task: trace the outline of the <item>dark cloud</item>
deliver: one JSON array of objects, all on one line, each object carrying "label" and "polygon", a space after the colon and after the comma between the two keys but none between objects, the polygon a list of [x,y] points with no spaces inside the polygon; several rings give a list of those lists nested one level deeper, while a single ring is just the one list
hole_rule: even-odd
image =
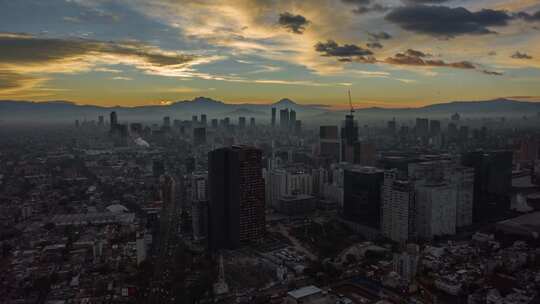
[{"label": "dark cloud", "polygon": [[388,13],[385,18],[389,21],[397,25],[406,30],[438,37],[447,38],[467,34],[482,34],[495,33],[488,27],[495,26],[505,26],[513,18],[504,11],[487,9],[476,12],[472,12],[462,7],[453,8],[441,6],[412,5],[397,8]]},{"label": "dark cloud", "polygon": [[526,12],[521,12],[517,14],[517,17],[531,22],[540,21],[540,11],[535,12],[537,13],[530,14]]},{"label": "dark cloud", "polygon": [[375,41],[375,42],[368,43],[366,44],[368,48],[374,49],[375,48],[383,48],[383,45],[380,43]]},{"label": "dark cloud", "polygon": [[320,42],[315,45],[315,51],[322,53],[322,56],[331,57],[337,57],[339,61],[346,62],[356,61],[365,62],[374,62],[373,52],[368,49],[365,49],[357,45],[352,44],[348,44],[340,45],[331,39],[326,42]]},{"label": "dark cloud", "polygon": [[124,56],[140,60],[156,66],[165,66],[186,64],[196,59],[195,56],[163,51],[138,42],[106,42],[93,40],[77,39],[66,39],[44,38],[18,34],[0,33],[0,64],[37,64],[74,59],[87,55],[113,55]]},{"label": "dark cloud", "polygon": [[460,69],[473,70],[477,70],[483,73],[491,75],[502,75],[501,73],[479,69],[476,65],[471,62],[467,61],[451,62],[447,62],[443,60],[437,59],[426,59],[433,56],[418,50],[409,49],[402,53],[398,53],[392,57],[387,58],[385,62],[389,64],[402,65],[420,66],[431,67],[444,67]]},{"label": "dark cloud", "polygon": [[356,8],[352,11],[355,13],[360,14],[364,14],[372,12],[385,12],[387,11],[391,8],[380,4],[376,3],[375,4],[373,0],[342,0],[342,2],[348,4],[356,6]]},{"label": "dark cloud", "polygon": [[401,0],[406,3],[424,4],[441,4],[443,3],[453,1],[451,0]]},{"label": "dark cloud", "polygon": [[487,75],[497,76],[501,76],[504,74],[499,72],[486,70],[481,70],[481,72]]},{"label": "dark cloud", "polygon": [[534,58],[526,53],[522,53],[518,51],[515,52],[515,53],[511,55],[511,58],[518,59],[531,59]]},{"label": "dark cloud", "polygon": [[370,31],[368,34],[372,40],[376,40],[374,41],[381,40],[387,40],[392,38],[392,37],[389,33],[385,32],[371,33]]},{"label": "dark cloud", "polygon": [[278,22],[282,27],[286,28],[290,31],[297,34],[302,34],[304,31],[306,26],[310,23],[304,16],[298,15],[294,15],[288,12],[285,12],[280,14]]}]

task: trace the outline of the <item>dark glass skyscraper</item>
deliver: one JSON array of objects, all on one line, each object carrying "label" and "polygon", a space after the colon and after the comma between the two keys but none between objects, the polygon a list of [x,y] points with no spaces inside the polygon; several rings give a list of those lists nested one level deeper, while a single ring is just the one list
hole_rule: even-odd
[{"label": "dark glass skyscraper", "polygon": [[271,123],[272,127],[274,127],[276,123],[276,108],[274,107],[272,107],[271,112]]},{"label": "dark glass skyscraper", "polygon": [[234,146],[210,151],[209,156],[209,225],[208,238],[210,250],[215,251],[221,249],[231,249],[238,248],[242,243],[260,240],[263,236],[265,229],[265,188],[262,173],[262,152],[256,148],[245,146]]},{"label": "dark glass skyscraper", "polygon": [[492,151],[488,152],[482,151],[475,151],[466,153],[462,155],[462,165],[474,168],[474,183],[473,206],[473,222],[477,223],[494,219],[506,211],[510,209],[510,195],[512,184],[512,165],[513,155],[512,151]]},{"label": "dark glass skyscraper", "polygon": [[353,163],[354,157],[354,147],[358,140],[358,127],[355,121],[352,113],[346,115],[341,131],[341,161],[345,161],[348,162]]},{"label": "dark glass skyscraper", "polygon": [[384,171],[373,167],[353,167],[344,171],[344,189],[343,216],[347,219],[378,230],[380,225],[381,195],[381,187],[384,180]]}]

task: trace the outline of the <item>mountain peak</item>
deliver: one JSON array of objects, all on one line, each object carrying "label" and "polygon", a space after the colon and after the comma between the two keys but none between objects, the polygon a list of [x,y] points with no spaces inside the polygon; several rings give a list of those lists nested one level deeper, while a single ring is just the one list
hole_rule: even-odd
[{"label": "mountain peak", "polygon": [[285,106],[297,106],[298,104],[291,100],[287,98],[284,98],[274,103],[274,105]]},{"label": "mountain peak", "polygon": [[222,102],[214,100],[214,99],[206,97],[200,96],[193,99],[192,102],[199,103],[205,103],[203,102],[210,103],[222,103]]}]

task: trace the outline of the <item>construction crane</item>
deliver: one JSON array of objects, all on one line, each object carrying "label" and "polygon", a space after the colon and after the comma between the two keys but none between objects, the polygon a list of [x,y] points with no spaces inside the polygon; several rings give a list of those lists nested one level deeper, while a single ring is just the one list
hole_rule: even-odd
[{"label": "construction crane", "polygon": [[350,90],[348,90],[349,103],[350,107],[350,112],[352,116],[354,112],[355,112],[353,107],[352,102]]}]

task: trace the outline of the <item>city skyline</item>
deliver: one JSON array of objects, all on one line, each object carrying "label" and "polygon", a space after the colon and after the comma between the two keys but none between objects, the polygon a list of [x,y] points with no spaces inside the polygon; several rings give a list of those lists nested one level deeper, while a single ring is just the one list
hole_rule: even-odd
[{"label": "city skyline", "polygon": [[271,103],[287,97],[301,104],[325,104],[337,109],[347,104],[346,91],[352,90],[354,107],[414,107],[457,100],[484,100],[505,97],[530,101],[540,101],[540,56],[538,28],[540,24],[540,2],[527,0],[467,1],[458,0],[436,1],[411,0],[269,1],[67,1],[0,1],[0,99],[41,101],[50,100],[67,100],[80,104],[133,106],[154,105],[205,96],[228,103]]}]

